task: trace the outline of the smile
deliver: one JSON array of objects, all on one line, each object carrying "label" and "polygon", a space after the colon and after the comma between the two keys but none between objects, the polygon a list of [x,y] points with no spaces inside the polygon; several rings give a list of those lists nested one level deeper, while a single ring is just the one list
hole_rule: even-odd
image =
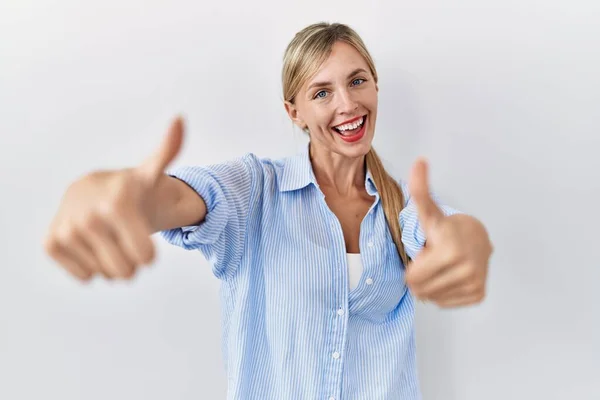
[{"label": "smile", "polygon": [[349,136],[356,132],[357,130],[361,128],[364,122],[366,116],[361,116],[351,122],[338,125],[333,128],[339,133],[345,136]]},{"label": "smile", "polygon": [[367,117],[368,116],[364,115],[345,122],[332,128],[345,142],[350,143],[355,142],[359,140],[364,136]]}]

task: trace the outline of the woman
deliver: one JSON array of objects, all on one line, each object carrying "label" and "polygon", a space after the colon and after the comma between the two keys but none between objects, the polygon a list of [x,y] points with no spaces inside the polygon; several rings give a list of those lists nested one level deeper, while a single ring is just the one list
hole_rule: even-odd
[{"label": "woman", "polygon": [[389,177],[371,146],[377,118],[377,74],[371,57],[357,33],[344,24],[313,24],[297,33],[285,52],[282,78],[285,108],[293,122],[308,133],[311,141],[302,154],[280,160],[261,159],[252,154],[213,166],[183,167],[164,173],[181,148],[183,122],[177,118],[159,150],[138,167],[124,170],[95,172],[75,182],[68,190],[46,239],[46,251],[71,273],[84,281],[99,273],[109,278],[131,278],[137,267],[154,259],[150,234],[159,231],[171,243],[200,251],[212,263],[214,275],[222,281],[223,353],[227,370],[229,399],[420,399],[415,361],[414,302],[411,294],[444,307],[471,305],[483,300],[488,262],[492,249],[486,230],[478,220],[437,203],[430,195],[425,161],[416,161],[408,184]]}]

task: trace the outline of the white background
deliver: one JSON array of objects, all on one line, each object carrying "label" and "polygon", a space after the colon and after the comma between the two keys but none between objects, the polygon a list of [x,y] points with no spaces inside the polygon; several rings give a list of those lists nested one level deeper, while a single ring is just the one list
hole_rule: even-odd
[{"label": "white background", "polygon": [[223,399],[227,388],[220,350],[219,283],[200,254],[172,247],[156,235],[159,257],[153,267],[127,283],[94,282],[83,287],[44,256],[41,240],[69,182],[94,169],[128,167],[140,162],[158,143],[174,114],[185,114],[189,128],[185,148],[176,165],[214,163],[249,152],[275,158],[295,153],[306,140],[284,114],[280,80],[282,53],[296,31],[322,20],[348,23],[360,33],[373,55],[380,74],[380,108],[374,145],[394,175],[405,177],[418,154],[430,159],[433,188],[447,203],[484,220],[496,247],[491,266],[487,300],[479,307],[448,311],[421,304],[417,311],[419,371],[425,400],[600,399],[600,305],[598,248],[600,151],[600,3],[596,1],[464,1],[220,1],[206,2],[110,0],[101,2],[4,0],[0,2],[0,249],[0,399],[95,399]]}]

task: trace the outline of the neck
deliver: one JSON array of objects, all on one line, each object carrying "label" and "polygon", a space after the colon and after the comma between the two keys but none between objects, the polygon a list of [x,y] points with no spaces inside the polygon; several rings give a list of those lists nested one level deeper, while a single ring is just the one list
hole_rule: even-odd
[{"label": "neck", "polygon": [[340,155],[320,146],[314,146],[311,141],[309,149],[311,164],[317,181],[320,187],[327,190],[333,191],[337,194],[343,196],[353,195],[358,191],[362,192],[364,190],[365,174],[365,155],[353,158]]}]

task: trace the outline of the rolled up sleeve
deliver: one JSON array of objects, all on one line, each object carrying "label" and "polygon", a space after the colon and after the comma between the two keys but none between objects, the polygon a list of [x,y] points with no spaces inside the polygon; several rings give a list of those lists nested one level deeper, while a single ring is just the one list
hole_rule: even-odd
[{"label": "rolled up sleeve", "polygon": [[170,243],[188,250],[199,250],[213,266],[213,271],[216,276],[221,279],[229,277],[234,273],[241,261],[244,249],[247,231],[247,227],[251,204],[256,200],[259,191],[258,176],[260,172],[260,161],[252,154],[217,164],[206,166],[184,166],[168,171],[167,174],[183,181],[196,191],[206,203],[207,213],[203,222],[193,226],[187,226],[161,231],[161,235]]}]

